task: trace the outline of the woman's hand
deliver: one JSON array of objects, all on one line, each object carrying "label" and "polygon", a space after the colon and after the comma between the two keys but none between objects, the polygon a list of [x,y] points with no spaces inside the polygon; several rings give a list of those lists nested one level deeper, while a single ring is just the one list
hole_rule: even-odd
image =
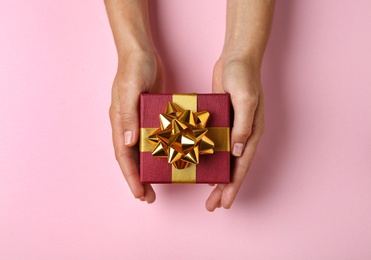
[{"label": "woman's hand", "polygon": [[212,192],[206,202],[206,208],[210,211],[214,211],[216,207],[230,208],[241,186],[245,176],[251,164],[254,155],[257,148],[258,142],[264,131],[264,101],[260,77],[260,72],[263,56],[270,31],[274,8],[275,0],[227,0],[227,18],[225,39],[223,49],[221,56],[214,67],[213,76],[213,92],[221,93],[226,92],[230,94],[232,105],[234,109],[234,120],[231,135],[231,149],[232,153],[235,157],[234,166],[231,183],[227,185],[218,185]]},{"label": "woman's hand", "polygon": [[121,58],[112,88],[112,97],[110,109],[109,111],[112,129],[113,141],[115,151],[115,155],[124,176],[135,198],[137,198],[148,203],[154,202],[156,197],[153,188],[148,184],[143,185],[139,182],[138,163],[138,147],[136,146],[139,136],[139,95],[143,92],[158,92],[162,84],[162,66],[161,61],[155,52],[149,52],[135,51]]},{"label": "woman's hand", "polygon": [[216,207],[230,208],[239,190],[253,159],[259,140],[263,133],[264,129],[264,102],[260,79],[260,68],[247,58],[241,58],[244,56],[238,55],[228,55],[230,56],[221,57],[217,62],[214,68],[213,77],[213,92],[218,93],[222,93],[226,92],[230,94],[232,105],[234,109],[234,120],[231,135],[231,149],[232,153],[235,157],[234,168],[232,174],[232,182],[226,185],[222,184],[217,185],[210,195],[206,202],[206,208],[210,211],[214,211]]},{"label": "woman's hand", "polygon": [[112,89],[112,99],[110,109],[110,117],[112,128],[114,149],[116,157],[125,178],[135,198],[151,203],[155,201],[155,193],[150,185],[142,185],[139,180],[138,165],[138,147],[136,147],[139,136],[139,95],[143,92],[157,92],[162,85],[163,69],[161,61],[155,50],[151,34],[148,10],[148,0],[105,0],[106,8],[113,34],[118,55],[118,68]]}]

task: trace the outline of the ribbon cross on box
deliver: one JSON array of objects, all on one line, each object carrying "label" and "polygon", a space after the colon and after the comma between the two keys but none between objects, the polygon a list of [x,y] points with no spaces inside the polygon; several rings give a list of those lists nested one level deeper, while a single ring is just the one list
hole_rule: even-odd
[{"label": "ribbon cross on box", "polygon": [[145,183],[229,183],[230,177],[230,102],[228,94],[140,94],[140,138],[139,142],[140,158],[140,182]]}]

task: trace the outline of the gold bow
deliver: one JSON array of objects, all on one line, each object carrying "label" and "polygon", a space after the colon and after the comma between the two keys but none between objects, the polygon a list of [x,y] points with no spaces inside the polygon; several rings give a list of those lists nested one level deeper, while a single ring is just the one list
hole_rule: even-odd
[{"label": "gold bow", "polygon": [[161,113],[159,117],[160,121],[160,128],[147,137],[152,142],[156,143],[156,145],[152,152],[153,156],[161,158],[168,158],[168,162],[178,169],[184,169],[190,164],[199,164],[199,155],[214,153],[214,142],[206,136],[207,131],[206,124],[210,114],[206,111],[197,112],[193,112],[190,110],[184,110],[176,104],[172,102],[168,102],[165,113]]}]

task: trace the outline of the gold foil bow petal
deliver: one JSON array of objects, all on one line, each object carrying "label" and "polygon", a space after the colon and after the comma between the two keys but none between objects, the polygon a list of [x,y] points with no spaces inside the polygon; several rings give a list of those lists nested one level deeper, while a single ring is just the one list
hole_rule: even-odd
[{"label": "gold foil bow petal", "polygon": [[214,153],[214,142],[206,136],[207,131],[206,124],[210,114],[206,111],[196,112],[195,113],[190,110],[184,110],[176,104],[172,102],[168,102],[164,114],[160,114],[159,118],[160,122],[160,127],[148,137],[149,141],[156,143],[156,145],[152,152],[153,156],[161,158],[168,158],[168,162],[178,169],[184,169],[190,164],[199,164],[199,155]]}]

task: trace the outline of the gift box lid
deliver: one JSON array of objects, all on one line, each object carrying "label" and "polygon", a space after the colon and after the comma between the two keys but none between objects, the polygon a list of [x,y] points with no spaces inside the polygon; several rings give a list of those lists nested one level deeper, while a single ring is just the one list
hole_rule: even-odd
[{"label": "gift box lid", "polygon": [[[140,126],[141,130],[140,139],[140,181],[143,183],[172,183],[176,182],[195,183],[228,183],[230,178],[230,135],[229,131],[230,123],[230,99],[229,94],[141,94],[140,99]],[[200,155],[198,165],[190,164],[186,169],[177,169],[168,162],[167,158],[157,158],[152,155],[152,149],[157,145],[148,140],[148,136],[160,127],[159,114],[164,113],[168,102],[172,102],[183,109],[190,110],[195,113],[205,110],[209,112],[210,114],[206,127],[209,131],[205,134],[208,138],[216,140],[214,153],[209,155]]]}]

